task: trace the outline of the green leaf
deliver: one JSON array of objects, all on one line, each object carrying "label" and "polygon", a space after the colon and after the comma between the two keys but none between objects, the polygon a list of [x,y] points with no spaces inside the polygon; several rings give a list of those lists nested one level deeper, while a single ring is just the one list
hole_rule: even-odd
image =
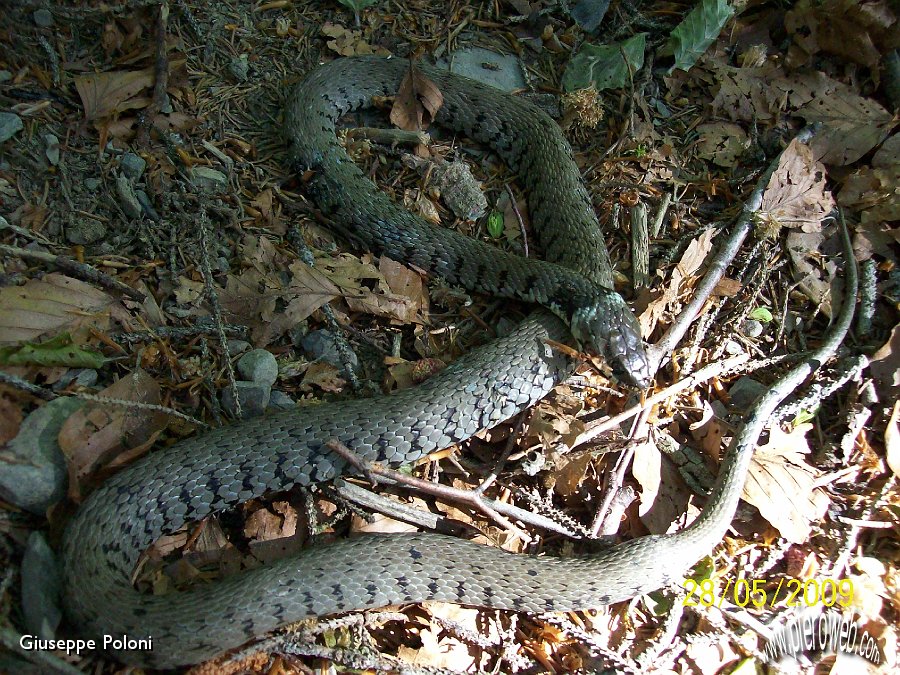
[{"label": "green leaf", "polygon": [[492,211],[489,215],[487,223],[487,230],[491,237],[496,239],[502,235],[504,222],[503,214],[497,211]]},{"label": "green leaf", "polygon": [[338,0],[341,4],[357,13],[357,14],[364,9],[374,4],[375,0]]},{"label": "green leaf", "polygon": [[0,348],[0,365],[23,365],[60,366],[97,369],[105,363],[105,357],[98,352],[76,345],[69,333],[63,333],[51,339],[42,343],[25,342],[19,345]]},{"label": "green leaf", "polygon": [[734,13],[733,7],[725,0],[702,0],[673,31],[664,49],[668,53],[674,53],[675,63],[670,71],[676,69],[689,70],[716,39],[724,26]]},{"label": "green leaf", "polygon": [[568,92],[593,86],[597,91],[625,86],[643,65],[646,40],[646,33],[640,33],[623,42],[606,45],[593,45],[586,42],[576,55],[569,62],[562,80],[563,88]]},{"label": "green leaf", "polygon": [[796,415],[792,421],[792,427],[796,428],[800,425],[811,421],[815,418],[818,411],[818,405],[816,407],[810,410],[803,409]]},{"label": "green leaf", "polygon": [[769,323],[773,321],[773,316],[769,308],[763,306],[755,309],[750,312],[749,317],[762,323]]}]

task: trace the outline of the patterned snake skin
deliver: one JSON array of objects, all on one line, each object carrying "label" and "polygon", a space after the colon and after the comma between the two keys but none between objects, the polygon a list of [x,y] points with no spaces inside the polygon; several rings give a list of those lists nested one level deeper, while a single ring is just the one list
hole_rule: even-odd
[{"label": "patterned snake skin", "polygon": [[644,537],[590,556],[565,558],[514,554],[439,535],[372,535],[305,550],[299,556],[185,591],[159,596],[140,594],[129,582],[139,554],[161,535],[267,492],[330,479],[346,471],[344,461],[322,448],[328,439],[338,439],[366,460],[406,464],[508,418],[543,397],[566,372],[566,364],[542,342],[547,338],[563,341],[570,332],[590,349],[604,355],[618,376],[640,386],[650,377],[635,319],[612,287],[609,262],[589,198],[557,125],[533,106],[478,83],[425,68],[446,99],[436,121],[492,146],[518,172],[528,189],[532,220],[546,255],[560,264],[526,261],[447,230],[431,226],[388,201],[347,157],[336,140],[334,123],[343,113],[367,103],[374,94],[394,94],[409,64],[400,60],[356,58],[338,60],[312,71],[289,98],[286,121],[294,166],[313,172],[307,188],[322,210],[370,247],[443,276],[453,284],[540,303],[553,312],[537,311],[511,335],[470,353],[418,388],[379,398],[302,408],[221,428],[153,453],[109,480],[86,501],[67,528],[63,542],[65,611],[70,622],[87,638],[107,635],[154,639],[152,651],[107,650],[124,662],[164,668],[200,661],[286,623],[309,616],[429,599],[531,612],[590,608],[626,599],[673,581],[721,539],[732,517],[750,458],[729,457],[703,515],[690,527],[675,535]]}]

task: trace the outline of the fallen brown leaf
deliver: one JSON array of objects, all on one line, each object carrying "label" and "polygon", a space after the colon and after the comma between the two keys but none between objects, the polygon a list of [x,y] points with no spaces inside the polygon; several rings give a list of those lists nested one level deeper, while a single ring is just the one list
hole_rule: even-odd
[{"label": "fallen brown leaf", "polygon": [[409,70],[401,82],[390,116],[390,120],[395,126],[408,131],[422,131],[428,128],[437,112],[443,104],[443,96],[437,86],[412,64]]}]

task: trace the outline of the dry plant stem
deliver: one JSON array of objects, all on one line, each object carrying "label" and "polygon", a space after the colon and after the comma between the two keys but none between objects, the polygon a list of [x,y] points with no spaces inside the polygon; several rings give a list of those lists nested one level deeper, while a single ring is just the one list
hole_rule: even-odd
[{"label": "dry plant stem", "polygon": [[[836,557],[833,565],[822,570],[822,576],[830,575],[834,578],[839,578],[845,571],[853,552],[857,545],[859,535],[865,528],[856,524],[852,524],[848,533],[844,545]],[[889,500],[895,489],[897,477],[892,475],[881,488],[878,498],[867,507],[860,516],[860,520],[868,520],[878,510],[887,506]]]},{"label": "dry plant stem", "polygon": [[334,489],[343,498],[365,508],[376,511],[396,520],[409,523],[425,529],[435,529],[443,518],[435,514],[408,506],[361,487],[343,479],[337,479],[334,483]]},{"label": "dry plant stem", "polygon": [[649,409],[656,404],[680,392],[693,387],[700,383],[733,371],[750,360],[750,355],[742,354],[722,361],[710,364],[692,374],[688,377],[648,397],[639,403],[614,416],[591,420],[590,416],[586,416],[585,430],[578,436],[572,448],[574,448],[591,441],[603,433],[616,427],[624,421]]},{"label": "dry plant stem", "polygon": [[579,538],[578,534],[571,531],[550,519],[506,503],[486,498],[470,490],[463,490],[418,479],[396,471],[365,461],[344,445],[334,440],[329,440],[325,445],[372,480],[381,477],[430,495],[452,501],[469,505],[485,514],[526,541],[531,541],[529,537],[510,524],[506,516],[513,518],[525,524],[555,532],[571,538]]},{"label": "dry plant stem", "polygon": [[26,260],[44,263],[55,266],[59,270],[67,273],[76,278],[99,285],[116,293],[124,295],[138,302],[142,302],[147,298],[144,294],[124,284],[113,277],[89,265],[81,263],[66,257],[39,251],[24,249],[0,243],[0,252]]},{"label": "dry plant stem", "polygon": [[346,446],[335,439],[330,439],[325,445],[352,465],[364,473],[366,477],[375,482],[374,477],[381,476],[416,489],[427,494],[447,499],[451,499],[468,504],[496,522],[502,527],[527,543],[531,542],[532,538],[493,508],[481,495],[471,491],[464,491],[440,484],[422,480],[364,461]]},{"label": "dry plant stem", "polygon": [[509,184],[505,184],[505,188],[509,197],[511,206],[518,222],[523,244],[523,256],[527,258],[529,257],[529,251],[527,233],[525,227],[524,220],[518,207],[515,197]]},{"label": "dry plant stem", "polygon": [[361,138],[367,139],[380,144],[390,146],[401,144],[417,146],[417,145],[428,146],[431,144],[431,138],[428,133],[421,131],[409,131],[401,129],[387,129],[367,127],[359,127],[348,130],[347,137],[352,139]]},{"label": "dry plant stem", "polygon": [[481,495],[494,483],[513,450],[517,439],[524,425],[526,419],[530,418],[530,412],[526,412],[520,416],[514,428],[511,432],[503,452],[497,459],[488,476],[484,478],[474,492]]},{"label": "dry plant stem", "polygon": [[201,210],[198,220],[200,252],[201,256],[201,270],[203,278],[206,297],[210,304],[215,328],[222,354],[227,378],[234,396],[234,414],[237,419],[242,418],[242,410],[233,367],[231,361],[227,338],[225,332],[221,308],[214,284],[208,249],[209,243],[209,231],[207,218],[205,210]]},{"label": "dry plant stem", "polygon": [[119,399],[91,394],[83,392],[77,392],[70,395],[76,398],[103,404],[156,412],[161,412],[179,418],[205,430],[210,426],[195,418],[174,409],[162,405]]},{"label": "dry plant stem", "polygon": [[662,225],[672,200],[672,193],[665,193],[662,198],[650,229],[650,236],[655,239],[659,236],[662,229]]},{"label": "dry plant stem", "polygon": [[649,234],[648,229],[647,206],[643,201],[639,201],[630,211],[630,217],[632,241],[632,258],[633,274],[632,283],[635,290],[645,288],[649,282]]},{"label": "dry plant stem", "polygon": [[138,145],[146,147],[150,143],[149,135],[156,116],[164,109],[166,102],[166,92],[168,84],[169,67],[166,40],[169,9],[168,2],[164,0],[159,4],[154,34],[155,48],[154,75],[155,79],[151,103],[140,115],[138,138]]},{"label": "dry plant stem", "polygon": [[[711,294],[716,285],[724,275],[728,266],[735,257],[754,224],[756,214],[761,207],[763,195],[771,177],[777,168],[781,155],[779,154],[760,177],[755,188],[749,196],[734,228],[711,261],[704,277],[696,287],[692,299],[659,341],[648,349],[648,356],[651,366],[651,372],[657,370],[665,357],[670,354],[681,340]],[[800,131],[796,137],[799,142],[807,144],[815,132],[811,126]]]},{"label": "dry plant stem", "polygon": [[0,383],[5,384],[25,392],[40,399],[49,401],[59,397],[56,393],[48,389],[38,386],[9,373],[0,370]]},{"label": "dry plant stem", "polygon": [[[217,327],[212,326],[195,325],[183,327],[168,327],[164,326],[156,327],[151,330],[137,331],[129,333],[119,332],[109,334],[110,338],[117,342],[123,342],[129,344],[146,340],[156,340],[161,338],[174,339],[189,339],[198,335],[208,335],[217,334]],[[248,330],[246,326],[225,324],[221,327],[227,336],[238,338],[243,338],[247,336]]]}]

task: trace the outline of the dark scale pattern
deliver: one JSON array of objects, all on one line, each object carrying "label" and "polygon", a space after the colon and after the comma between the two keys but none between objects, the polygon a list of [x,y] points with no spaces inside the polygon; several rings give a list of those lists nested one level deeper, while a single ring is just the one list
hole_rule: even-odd
[{"label": "dark scale pattern", "polygon": [[[87,637],[106,635],[153,636],[154,651],[147,653],[117,652],[123,662],[166,668],[205,659],[285,623],[312,615],[432,599],[531,612],[594,607],[660,587],[702,556],[720,539],[731,519],[749,459],[725,464],[727,478],[696,525],[677,535],[639,539],[590,557],[565,559],[512,555],[497,549],[437,535],[368,536],[303,551],[298,556],[179,593],[151,597],[137,593],[128,581],[140,553],[161,535],[263,493],[333,478],[345,471],[344,461],[323,450],[325,442],[335,437],[369,460],[405,464],[503,421],[542,398],[566,372],[566,365],[542,340],[566,340],[566,326],[547,312],[536,312],[511,335],[472,352],[416,388],[385,397],[298,409],[222,428],[153,453],[112,478],[90,496],[68,526],[63,541],[64,607],[69,621]],[[479,84],[426,69],[446,97],[438,121],[495,148],[514,168],[526,167],[532,217],[546,252],[564,267],[503,254],[458,234],[430,226],[389,202],[348,159],[334,136],[334,120],[369,101],[372,95],[394,93],[407,67],[406,61],[358,58],[337,60],[310,73],[289,100],[286,121],[294,165],[316,171],[310,187],[318,203],[367,244],[445,277],[452,283],[555,306],[576,336],[610,358],[624,376],[642,382],[643,353],[635,321],[622,299],[612,291],[609,261],[589,199],[558,126],[534,107]],[[577,293],[597,302],[575,307],[565,304]]]}]

